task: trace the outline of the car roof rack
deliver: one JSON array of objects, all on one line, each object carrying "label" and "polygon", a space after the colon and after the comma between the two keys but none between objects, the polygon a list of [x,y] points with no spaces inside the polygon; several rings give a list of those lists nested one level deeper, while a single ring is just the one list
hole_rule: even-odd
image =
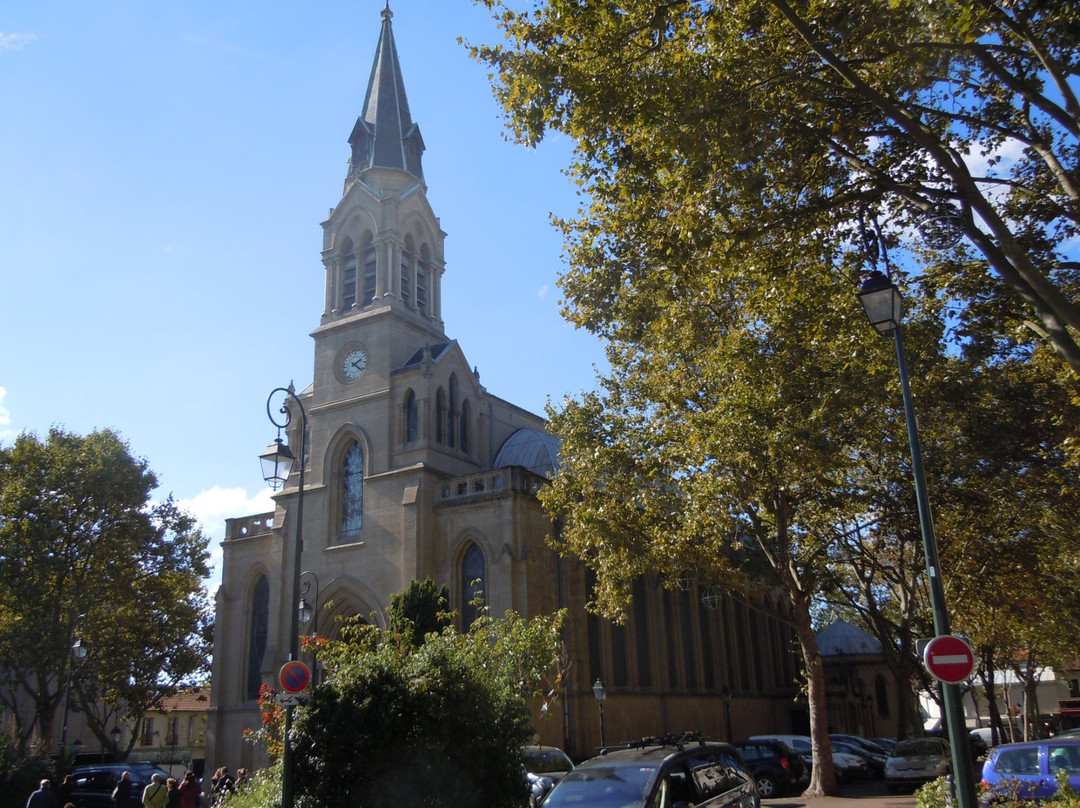
[{"label": "car roof rack", "polygon": [[660,736],[649,736],[618,745],[601,747],[599,754],[604,756],[609,752],[631,749],[641,749],[653,747],[675,747],[679,752],[688,745],[695,743],[701,746],[705,745],[707,739],[696,732],[691,731],[678,734],[671,733]]}]

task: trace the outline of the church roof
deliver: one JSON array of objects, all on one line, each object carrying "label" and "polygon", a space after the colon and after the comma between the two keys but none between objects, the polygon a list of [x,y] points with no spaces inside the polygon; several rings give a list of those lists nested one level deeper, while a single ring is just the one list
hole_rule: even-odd
[{"label": "church roof", "polygon": [[837,620],[817,634],[816,638],[820,653],[824,656],[878,654],[882,654],[882,647],[879,641],[864,631],[842,620]]},{"label": "church roof", "polygon": [[522,428],[515,432],[504,442],[495,459],[494,468],[502,468],[512,466],[521,466],[540,476],[551,477],[559,465],[559,456],[560,444],[555,437],[531,428]]},{"label": "church roof", "polygon": [[392,13],[388,2],[382,13],[382,24],[362,111],[349,138],[353,150],[350,166],[350,176],[370,168],[381,168],[405,171],[422,181],[421,155],[424,147],[418,126],[412,121],[391,24]]}]

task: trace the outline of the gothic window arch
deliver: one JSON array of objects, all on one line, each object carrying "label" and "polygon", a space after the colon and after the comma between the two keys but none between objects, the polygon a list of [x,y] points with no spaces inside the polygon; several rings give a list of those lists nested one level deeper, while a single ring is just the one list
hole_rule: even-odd
[{"label": "gothic window arch", "polygon": [[874,680],[875,696],[875,707],[878,717],[889,717],[890,713],[888,690],[885,679],[881,675],[877,675]]},{"label": "gothic window arch", "polygon": [[412,442],[417,440],[419,436],[419,417],[417,400],[414,392],[410,389],[406,396],[404,407],[405,423],[405,439],[407,443]]},{"label": "gothic window arch", "polygon": [[260,575],[252,591],[250,601],[250,617],[248,641],[248,651],[246,685],[246,698],[250,700],[258,699],[262,681],[262,667],[267,645],[270,589],[268,580],[265,575]]},{"label": "gothic window arch", "polygon": [[477,544],[471,543],[463,555],[461,566],[461,599],[462,631],[467,631],[471,625],[479,616],[483,601],[486,595],[486,560],[483,552]]},{"label": "gothic window arch", "polygon": [[416,308],[421,314],[428,314],[428,298],[431,281],[430,267],[432,266],[429,248],[425,243],[420,249],[420,259],[416,266],[415,275],[415,286]]},{"label": "gothic window arch", "polygon": [[360,306],[365,306],[374,300],[376,289],[377,259],[375,249],[370,234],[365,234],[365,239],[360,252],[362,259],[362,275],[360,281]]},{"label": "gothic window arch", "polygon": [[358,261],[355,249],[351,241],[347,240],[342,244],[340,303],[340,311],[345,312],[351,309],[356,305],[357,297],[357,273]]},{"label": "gothic window arch", "polygon": [[461,411],[459,420],[458,437],[459,448],[467,454],[469,450],[469,432],[470,406],[468,400],[464,400],[461,406]]},{"label": "gothic window arch", "polygon": [[354,441],[349,447],[343,459],[341,481],[341,532],[343,536],[357,537],[361,532],[363,516],[363,486],[365,471],[365,455],[363,445],[358,441]]},{"label": "gothic window arch", "polygon": [[452,374],[449,380],[448,389],[448,397],[445,415],[446,425],[445,429],[446,439],[446,444],[452,447],[455,446],[455,431],[456,387],[456,377]]},{"label": "gothic window arch", "polygon": [[411,235],[407,235],[401,256],[400,271],[400,297],[405,307],[411,307],[413,299],[413,266],[415,258],[415,248],[414,241]]},{"label": "gothic window arch", "polygon": [[435,438],[438,443],[445,443],[445,438],[444,426],[446,418],[446,410],[445,395],[441,387],[436,391]]}]

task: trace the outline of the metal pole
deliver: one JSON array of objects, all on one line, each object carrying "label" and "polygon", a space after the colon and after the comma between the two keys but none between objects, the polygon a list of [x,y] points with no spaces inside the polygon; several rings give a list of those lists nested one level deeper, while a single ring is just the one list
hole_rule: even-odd
[{"label": "metal pole", "polygon": [[606,747],[604,724],[604,705],[603,701],[598,701],[599,709],[600,735],[601,748]]},{"label": "metal pole", "polygon": [[[290,661],[299,659],[299,625],[298,602],[301,575],[303,504],[307,434],[307,419],[305,410],[292,384],[287,389],[279,388],[271,392],[271,397],[277,392],[282,390],[287,394],[286,403],[290,396],[299,409],[301,417],[301,436],[300,453],[298,457],[299,469],[294,549],[292,590],[289,610],[290,616]],[[294,706],[286,705],[283,747],[282,799],[281,808],[293,808],[295,803],[294,768],[294,751],[291,739]],[[288,427],[291,417],[284,403],[282,409],[285,414],[284,426],[280,424],[270,415],[271,422],[280,427]]]},{"label": "metal pole", "polygon": [[[907,363],[900,328],[898,324],[893,330],[898,361],[907,429],[909,438],[921,533],[933,615],[935,635],[940,636],[951,634],[943,584],[941,577],[936,536],[926,488],[917,420],[909,384]],[[970,744],[963,712],[959,685],[943,684],[944,712],[950,744],[959,808],[977,808]]]}]

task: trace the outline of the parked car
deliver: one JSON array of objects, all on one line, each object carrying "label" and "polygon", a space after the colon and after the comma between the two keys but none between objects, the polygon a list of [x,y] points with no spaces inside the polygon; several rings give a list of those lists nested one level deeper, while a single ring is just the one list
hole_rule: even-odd
[{"label": "parked car", "polygon": [[573,763],[562,749],[553,746],[531,745],[522,749],[523,764],[526,771],[526,778],[530,786],[532,806],[538,805],[563,776],[574,768]]},{"label": "parked car", "polygon": [[[868,765],[862,758],[839,751],[833,748],[833,762],[837,779],[842,782],[863,779],[871,777],[871,771]],[[777,734],[773,735],[759,735],[751,736],[750,740],[780,740],[786,744],[802,757],[808,772],[812,773],[813,762],[811,737],[802,735]]]},{"label": "parked car", "polygon": [[878,737],[868,739],[884,749],[889,754],[897,744],[898,740],[894,738]]},{"label": "parked car", "polygon": [[802,758],[783,742],[776,740],[746,740],[732,742],[756,780],[759,793],[762,798],[771,798],[797,789],[801,791],[809,782],[809,771]]},{"label": "parked car", "polygon": [[857,735],[837,733],[830,734],[830,740],[840,740],[846,743],[851,744],[865,750],[873,756],[881,758],[883,763],[888,756],[889,750],[872,740]]},{"label": "parked car", "polygon": [[994,797],[1042,800],[1053,797],[1058,787],[1056,778],[1059,772],[1065,773],[1072,788],[1080,791],[1080,738],[1056,738],[1000,745],[991,749],[983,765],[982,782],[988,793],[988,802],[994,801]]},{"label": "parked car", "polygon": [[948,742],[939,738],[921,738],[898,742],[885,763],[884,777],[888,791],[895,794],[903,788],[913,788],[951,773],[951,754]]},{"label": "parked car", "polygon": [[856,757],[864,762],[869,776],[879,778],[883,776],[884,772],[886,757],[871,752],[857,744],[839,739],[835,736],[830,736],[831,745],[835,756],[837,752]]},{"label": "parked car", "polygon": [[111,795],[124,770],[130,772],[134,800],[138,802],[144,788],[150,783],[154,774],[159,774],[166,778],[169,774],[157,767],[147,763],[131,763],[90,765],[76,767],[72,772],[74,784],[71,800],[78,808],[114,808]]},{"label": "parked car", "polygon": [[760,799],[754,779],[732,744],[705,741],[690,735],[643,740],[615,748],[609,748],[599,755],[580,764],[564,776],[543,802],[544,808],[642,808],[653,805],[676,806],[690,803],[699,808],[760,808]]}]

